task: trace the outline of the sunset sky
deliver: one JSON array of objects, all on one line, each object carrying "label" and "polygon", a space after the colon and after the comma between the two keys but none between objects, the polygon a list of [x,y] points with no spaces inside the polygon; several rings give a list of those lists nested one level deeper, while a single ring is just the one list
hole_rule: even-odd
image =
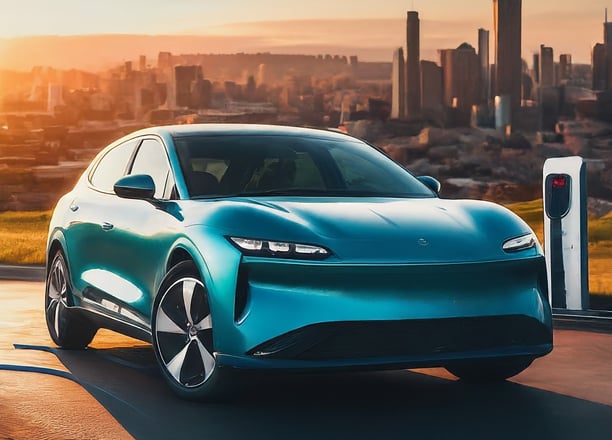
[{"label": "sunset sky", "polygon": [[[386,50],[404,44],[403,20],[407,10],[418,10],[422,21],[421,45],[424,58],[434,58],[437,48],[455,47],[464,41],[476,45],[476,31],[480,26],[492,30],[492,0],[260,0],[255,1],[235,0],[208,1],[202,0],[0,0],[0,39],[39,35],[140,34],[185,34],[232,38],[250,37],[244,51],[286,48],[291,51],[320,45],[371,49],[364,58],[381,58]],[[612,16],[612,0],[523,0],[523,57],[529,58],[542,42],[555,48],[555,57],[561,53],[572,53],[575,62],[590,63],[590,52],[593,44],[601,40],[604,9],[610,3]],[[230,52],[235,46],[224,47],[222,38],[216,40],[217,52]],[[372,27],[367,26],[372,19]]]}]

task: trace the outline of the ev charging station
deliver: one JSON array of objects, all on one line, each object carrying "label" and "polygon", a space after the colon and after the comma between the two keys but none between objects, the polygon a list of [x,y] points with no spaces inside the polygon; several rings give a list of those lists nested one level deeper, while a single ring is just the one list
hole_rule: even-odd
[{"label": "ev charging station", "polygon": [[588,261],[587,209],[586,182],[586,165],[582,157],[575,157],[553,158],[546,160],[543,170],[544,235],[546,261],[548,276],[549,299],[553,308],[580,311],[589,310]]}]

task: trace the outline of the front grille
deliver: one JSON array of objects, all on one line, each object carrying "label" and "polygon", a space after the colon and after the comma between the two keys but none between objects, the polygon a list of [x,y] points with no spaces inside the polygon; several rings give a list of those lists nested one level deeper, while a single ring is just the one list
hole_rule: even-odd
[{"label": "front grille", "polygon": [[331,360],[388,357],[403,357],[475,351],[500,348],[548,344],[552,344],[552,330],[536,319],[520,315],[507,316],[387,321],[355,321],[314,324],[290,332],[263,343],[249,351],[248,354],[267,358],[303,360]]}]

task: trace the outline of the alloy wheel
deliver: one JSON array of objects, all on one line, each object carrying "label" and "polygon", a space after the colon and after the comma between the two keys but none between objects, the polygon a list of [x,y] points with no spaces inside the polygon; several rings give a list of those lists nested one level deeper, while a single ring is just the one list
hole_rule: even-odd
[{"label": "alloy wheel", "polygon": [[46,313],[49,328],[54,331],[56,337],[60,337],[62,326],[62,322],[67,306],[68,288],[65,263],[63,258],[59,254],[53,261],[49,274],[47,284]]},{"label": "alloy wheel", "polygon": [[163,366],[174,380],[183,387],[192,388],[201,385],[212,375],[216,364],[214,356],[211,318],[207,292],[202,282],[195,278],[189,277],[183,277],[174,282],[163,294],[156,311],[154,328],[157,347]]}]

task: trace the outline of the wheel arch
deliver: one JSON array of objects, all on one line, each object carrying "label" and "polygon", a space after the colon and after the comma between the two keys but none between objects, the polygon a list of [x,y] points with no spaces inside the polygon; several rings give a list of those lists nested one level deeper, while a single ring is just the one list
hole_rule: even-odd
[{"label": "wheel arch", "polygon": [[166,274],[175,266],[181,262],[186,261],[192,261],[196,264],[196,260],[190,251],[189,251],[182,246],[178,246],[171,252],[166,265]]},{"label": "wheel arch", "polygon": [[66,250],[66,246],[64,236],[60,231],[56,231],[52,236],[50,236],[47,248],[46,261],[46,269],[49,270],[54,256],[57,251],[61,251],[63,254],[67,264],[69,266],[68,258]]}]

